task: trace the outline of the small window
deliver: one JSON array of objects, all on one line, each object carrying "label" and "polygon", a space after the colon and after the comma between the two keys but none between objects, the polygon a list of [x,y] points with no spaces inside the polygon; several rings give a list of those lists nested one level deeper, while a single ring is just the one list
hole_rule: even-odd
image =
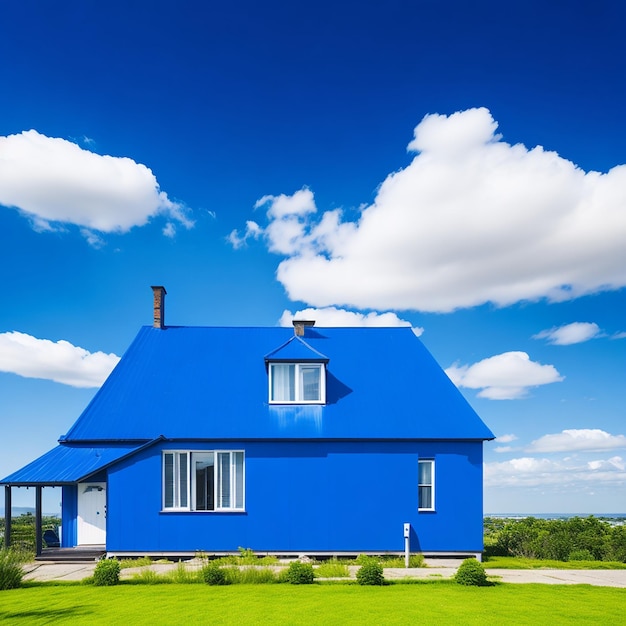
[{"label": "small window", "polygon": [[418,460],[418,509],[427,511],[430,510],[434,510],[434,460]]},{"label": "small window", "polygon": [[325,369],[323,363],[270,363],[269,368],[270,403],[325,403]]},{"label": "small window", "polygon": [[163,457],[163,509],[170,510],[217,511],[244,510],[244,451],[217,451],[187,452],[164,452]]}]

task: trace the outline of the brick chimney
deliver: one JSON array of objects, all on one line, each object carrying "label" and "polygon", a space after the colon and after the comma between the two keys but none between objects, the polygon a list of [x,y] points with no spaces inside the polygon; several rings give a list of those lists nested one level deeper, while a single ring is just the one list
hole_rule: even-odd
[{"label": "brick chimney", "polygon": [[164,329],[165,325],[165,302],[166,289],[162,286],[152,286],[154,298],[154,320],[153,324],[154,328]]},{"label": "brick chimney", "polygon": [[292,322],[294,327],[294,331],[296,336],[304,336],[305,331],[305,327],[311,327],[315,325],[315,320],[295,320],[295,318]]}]

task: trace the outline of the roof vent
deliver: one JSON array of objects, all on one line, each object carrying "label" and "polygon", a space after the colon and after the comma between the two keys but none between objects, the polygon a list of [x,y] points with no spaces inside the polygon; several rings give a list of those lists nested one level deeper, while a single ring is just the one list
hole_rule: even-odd
[{"label": "roof vent", "polygon": [[296,336],[304,336],[305,331],[305,327],[311,327],[315,325],[315,320],[295,320],[294,318],[293,323],[294,328]]},{"label": "roof vent", "polygon": [[152,286],[154,298],[154,319],[153,324],[154,328],[164,329],[165,325],[165,302],[166,289],[162,286]]}]

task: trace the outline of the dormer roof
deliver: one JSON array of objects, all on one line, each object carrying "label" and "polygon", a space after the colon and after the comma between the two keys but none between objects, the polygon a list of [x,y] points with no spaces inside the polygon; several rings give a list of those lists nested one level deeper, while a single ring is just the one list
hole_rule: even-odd
[{"label": "dormer roof", "polygon": [[291,338],[269,353],[264,358],[266,362],[317,362],[328,363],[329,358],[311,346],[299,336],[292,336]]}]

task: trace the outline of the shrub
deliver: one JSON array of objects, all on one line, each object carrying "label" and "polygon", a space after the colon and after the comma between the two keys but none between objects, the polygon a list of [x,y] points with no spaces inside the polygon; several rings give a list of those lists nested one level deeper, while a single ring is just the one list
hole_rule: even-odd
[{"label": "shrub", "polygon": [[103,559],[98,562],[94,571],[93,580],[95,586],[109,586],[118,585],[121,567],[118,560],[114,558],[112,559]]},{"label": "shrub", "polygon": [[19,553],[11,549],[0,550],[0,590],[5,590],[18,588],[21,584],[24,573],[22,566],[22,559]]},{"label": "shrub", "polygon": [[292,584],[312,584],[314,581],[314,572],[312,564],[307,563],[303,563],[299,561],[295,561],[289,564],[285,577],[286,581]]},{"label": "shrub", "polygon": [[481,563],[474,558],[468,558],[463,561],[459,567],[454,577],[455,581],[459,584],[469,586],[484,586],[488,584],[486,573]]},{"label": "shrub", "polygon": [[383,568],[381,564],[374,560],[371,560],[360,567],[356,575],[357,582],[361,585],[383,585],[384,581]]},{"label": "shrub", "polygon": [[225,571],[215,562],[209,562],[207,565],[203,566],[201,572],[204,582],[210,585],[223,585],[228,584]]},{"label": "shrub", "polygon": [[594,561],[595,559],[594,555],[590,551],[586,549],[577,549],[570,552],[568,558],[569,561]]}]

